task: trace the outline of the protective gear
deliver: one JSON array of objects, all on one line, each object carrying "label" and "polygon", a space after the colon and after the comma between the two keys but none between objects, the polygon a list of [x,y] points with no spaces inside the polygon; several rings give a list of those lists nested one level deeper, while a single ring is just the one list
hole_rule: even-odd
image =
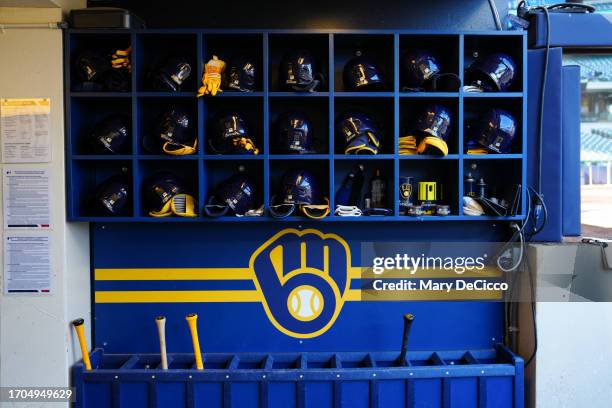
[{"label": "protective gear", "polygon": [[315,152],[314,145],[315,143],[312,126],[307,116],[300,112],[288,112],[280,116],[277,122],[278,145],[280,150],[285,153],[307,154]]},{"label": "protective gear", "polygon": [[210,94],[210,95],[215,96],[218,92],[222,92],[221,86],[222,74],[225,69],[226,64],[215,55],[205,64],[205,69],[202,78],[202,86],[198,90],[197,96],[199,97]]},{"label": "protective gear", "polygon": [[336,133],[345,139],[345,154],[377,154],[379,151],[381,133],[376,124],[370,117],[363,113],[354,111],[343,114],[336,122]]},{"label": "protective gear", "polygon": [[117,175],[109,178],[103,182],[96,188],[95,197],[95,203],[96,211],[101,215],[120,216],[125,215],[129,212],[129,208],[128,204],[130,200],[129,185],[126,179],[126,177]]},{"label": "protective gear", "polygon": [[286,89],[301,92],[314,92],[321,83],[323,78],[322,74],[318,73],[315,61],[311,54],[305,50],[299,50],[299,51],[286,55],[280,65],[280,73],[279,77],[281,86]]},{"label": "protective gear", "polygon": [[182,184],[176,176],[168,172],[159,172],[153,176],[147,181],[143,192],[145,205],[149,212],[148,214],[153,217],[165,217],[175,215],[185,217],[194,217],[198,215],[195,212],[196,205],[195,200],[192,196],[185,193],[185,189]]},{"label": "protective gear", "polygon": [[362,216],[363,214],[361,210],[356,206],[336,205],[336,208],[334,212],[334,215],[338,216],[349,217],[355,217]]},{"label": "protective gear", "polygon": [[347,175],[343,181],[341,186],[336,193],[335,198],[335,202],[336,206],[359,206],[361,203],[361,195],[364,182],[364,165],[358,165],[354,170]]},{"label": "protective gear", "polygon": [[416,122],[415,131],[419,133],[420,138],[417,149],[418,154],[435,154],[444,156],[448,154],[448,147],[446,141],[451,130],[452,122],[452,113],[447,107],[438,104],[428,105],[419,116]]},{"label": "protective gear", "polygon": [[197,143],[197,137],[189,114],[177,106],[170,106],[158,119],[157,123],[152,133],[145,136],[143,143],[145,149],[151,153],[159,153],[161,152],[172,155],[187,155],[196,153]]},{"label": "protective gear", "polygon": [[185,57],[177,56],[167,58],[151,75],[151,85],[154,90],[176,92],[180,91],[182,85],[190,76],[192,68],[188,61]]},{"label": "protective gear", "polygon": [[80,82],[74,89],[78,91],[99,91],[104,90],[109,73],[111,70],[111,64],[104,53],[92,50],[87,50],[77,55],[75,62],[75,72]]},{"label": "protective gear", "polygon": [[118,49],[112,54],[111,59],[111,64],[112,68],[117,69],[126,69],[131,74],[131,54],[132,50],[131,46],[124,50]]},{"label": "protective gear", "polygon": [[407,135],[399,138],[399,155],[417,155],[417,138],[412,135]]},{"label": "protective gear", "polygon": [[246,120],[242,114],[234,112],[221,114],[217,117],[214,123],[211,136],[208,140],[209,147],[214,154],[231,154],[254,155],[259,154],[259,150],[251,139]]},{"label": "protective gear", "polygon": [[[319,188],[318,181],[315,175],[306,170],[291,170],[286,173],[283,179],[282,194],[281,202],[277,202],[276,197],[272,197],[270,209],[271,215],[277,218],[283,218],[293,214],[297,207],[303,214],[310,218],[317,219],[323,218],[329,214],[329,200],[321,195]],[[317,204],[317,202],[325,201],[325,204]]]},{"label": "protective gear", "polygon": [[502,53],[494,53],[479,58],[474,61],[467,70],[465,77],[465,83],[482,91],[489,92],[493,91],[500,92],[507,91],[513,84],[517,76],[517,67],[515,63],[509,55]]},{"label": "protective gear", "polygon": [[512,144],[516,134],[517,127],[515,118],[509,112],[502,109],[491,109],[480,119],[476,139],[477,143],[481,146],[495,153],[505,154],[511,151]]},{"label": "protective gear", "polygon": [[479,145],[475,140],[470,139],[467,141],[466,148],[466,153],[470,155],[483,154],[488,154],[489,150]]},{"label": "protective gear", "polygon": [[129,143],[131,139],[131,125],[129,119],[122,115],[113,115],[97,123],[91,135],[91,146],[94,153],[101,154],[107,153],[118,154],[126,153],[129,148]]},{"label": "protective gear", "polygon": [[358,53],[358,55],[347,62],[344,68],[343,75],[343,80],[345,89],[351,91],[356,91],[379,90],[383,89],[385,85],[385,79],[383,74],[375,63]]},{"label": "protective gear", "polygon": [[253,59],[244,57],[233,57],[228,65],[227,76],[226,80],[228,89],[231,90],[243,92],[253,92],[256,88],[256,77],[258,69]]},{"label": "protective gear", "polygon": [[484,214],[484,209],[474,198],[465,196],[463,198],[463,211],[464,215],[473,216],[480,216]]},{"label": "protective gear", "polygon": [[400,64],[400,73],[404,90],[415,91],[446,91],[450,92],[457,91],[460,86],[460,79],[455,73],[443,73],[441,65],[433,55],[425,51],[419,50],[403,54]]},{"label": "protective gear", "polygon": [[214,217],[226,215],[231,210],[236,216],[242,216],[256,209],[256,197],[257,189],[255,183],[243,172],[239,172],[221,183],[216,189],[215,193],[209,198],[208,203],[205,207],[206,214]]}]

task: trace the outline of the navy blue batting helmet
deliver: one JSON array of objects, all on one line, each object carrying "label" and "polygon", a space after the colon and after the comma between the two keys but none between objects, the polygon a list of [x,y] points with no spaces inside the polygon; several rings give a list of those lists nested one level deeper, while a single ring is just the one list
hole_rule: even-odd
[{"label": "navy blue batting helmet", "polygon": [[102,154],[105,153],[120,154],[124,153],[128,150],[131,137],[131,127],[129,118],[123,115],[113,115],[99,122],[95,127],[90,138],[91,146],[94,153]]},{"label": "navy blue batting helmet", "polygon": [[491,109],[480,119],[476,137],[476,141],[482,146],[496,153],[509,153],[511,149],[513,141],[516,135],[516,130],[517,126],[516,121],[513,115],[507,111],[502,109]]},{"label": "navy blue batting helmet", "polygon": [[103,182],[96,188],[95,197],[95,205],[97,213],[102,215],[117,216],[126,215],[129,211],[130,191],[129,184],[126,177],[119,175],[111,177]]},{"label": "navy blue batting helmet", "polygon": [[346,154],[377,154],[379,150],[382,134],[374,120],[365,113],[358,111],[352,111],[342,114],[336,122],[336,131],[337,135],[343,138]]},{"label": "navy blue batting helmet", "polygon": [[315,144],[313,128],[311,123],[307,115],[301,112],[287,112],[279,117],[277,124],[278,146],[281,151],[287,153],[293,153],[302,154],[313,153]]},{"label": "navy blue batting helmet", "polygon": [[344,86],[347,90],[354,91],[379,90],[385,87],[385,80],[384,75],[376,62],[364,56],[358,55],[347,62],[344,68],[343,77]]},{"label": "navy blue batting helmet", "polygon": [[480,88],[485,91],[496,91],[500,92],[507,91],[512,85],[516,79],[517,75],[517,67],[514,61],[509,55],[502,53],[493,53],[481,57],[477,59],[471,64],[466,73],[466,83]]}]

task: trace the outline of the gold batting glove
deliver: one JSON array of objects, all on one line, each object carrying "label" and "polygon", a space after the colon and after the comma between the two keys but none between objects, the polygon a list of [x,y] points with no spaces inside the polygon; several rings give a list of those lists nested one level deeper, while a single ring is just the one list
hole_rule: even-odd
[{"label": "gold batting glove", "polygon": [[226,63],[214,55],[205,65],[205,70],[202,79],[202,86],[198,90],[198,97],[209,94],[215,96],[218,92],[222,92],[221,88],[221,76],[225,68]]}]

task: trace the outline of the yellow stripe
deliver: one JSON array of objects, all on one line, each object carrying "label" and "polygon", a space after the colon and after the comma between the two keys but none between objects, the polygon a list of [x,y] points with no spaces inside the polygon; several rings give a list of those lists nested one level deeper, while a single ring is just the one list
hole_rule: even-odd
[{"label": "yellow stripe", "polygon": [[[94,274],[96,281],[122,281],[131,280],[135,281],[176,280],[252,280],[254,274],[247,268],[123,268],[115,269],[95,269]],[[412,275],[405,271],[395,270],[388,270],[379,275],[375,275],[369,270],[364,270],[362,275],[362,267],[350,267],[349,274],[349,279],[372,278],[382,279],[389,278],[445,278],[460,277],[465,278],[488,277],[501,277],[501,272],[494,268],[486,268],[480,271],[467,271],[460,276],[451,270],[437,269],[420,269]]]},{"label": "yellow stripe", "polygon": [[95,303],[194,303],[229,302],[261,302],[261,297],[257,291],[253,290],[235,290],[231,291],[99,291],[95,292]]},{"label": "yellow stripe", "polygon": [[[261,295],[256,290],[236,290],[232,291],[99,291],[95,292],[95,303],[205,303],[228,302],[261,302]],[[454,290],[449,293],[422,290],[396,292],[362,291],[358,289],[350,289],[345,301],[394,301],[417,300],[497,300],[502,298],[502,291],[460,291]]]},{"label": "yellow stripe", "polygon": [[158,280],[250,280],[254,277],[248,268],[139,268],[137,269],[95,269],[95,280],[100,281],[105,281],[114,280],[118,281],[129,280],[139,281]]}]

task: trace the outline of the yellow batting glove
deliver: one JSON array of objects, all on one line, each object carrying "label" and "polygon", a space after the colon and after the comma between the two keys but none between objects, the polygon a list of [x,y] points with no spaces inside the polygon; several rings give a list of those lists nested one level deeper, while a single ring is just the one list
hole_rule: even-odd
[{"label": "yellow batting glove", "polygon": [[215,96],[218,92],[222,92],[221,88],[221,75],[225,68],[225,62],[219,59],[217,56],[213,55],[212,59],[209,60],[205,65],[205,70],[204,74],[202,78],[202,85],[198,91],[198,97],[209,94]]}]

